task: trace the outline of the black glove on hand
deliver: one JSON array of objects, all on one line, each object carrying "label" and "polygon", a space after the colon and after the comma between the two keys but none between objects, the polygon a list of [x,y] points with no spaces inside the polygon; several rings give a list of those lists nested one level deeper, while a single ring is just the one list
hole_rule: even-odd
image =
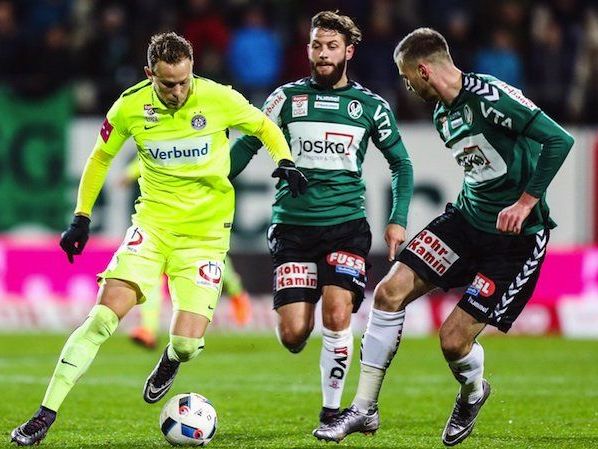
[{"label": "black glove on hand", "polygon": [[89,236],[90,219],[84,216],[76,215],[67,230],[61,234],[60,246],[66,254],[70,263],[74,263],[74,255],[78,255],[81,254],[88,240]]},{"label": "black glove on hand", "polygon": [[287,181],[292,197],[295,198],[300,194],[304,194],[307,189],[308,182],[306,178],[300,170],[296,168],[295,164],[291,161],[287,159],[281,159],[277,168],[273,171],[272,176]]}]

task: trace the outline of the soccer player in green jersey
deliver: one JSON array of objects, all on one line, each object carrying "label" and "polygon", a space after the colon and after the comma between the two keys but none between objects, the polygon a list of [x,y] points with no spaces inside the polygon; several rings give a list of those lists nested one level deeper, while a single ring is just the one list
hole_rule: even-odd
[{"label": "soccer player in green jersey", "polygon": [[232,127],[257,137],[263,142],[278,165],[272,175],[285,180],[294,196],[306,189],[306,180],[294,166],[288,146],[280,129],[232,88],[192,75],[193,57],[190,42],[174,33],[163,33],[152,37],[148,49],[147,79],[125,91],[109,111],[99,134],[96,145],[87,162],[81,179],[73,222],[63,234],[60,244],[70,261],[82,252],[88,239],[91,211],[112,160],[130,136],[135,140],[141,164],[140,197],[124,240],[104,272],[98,275],[100,286],[97,305],[93,307],[84,323],[71,334],[64,346],[40,408],[30,420],[13,430],[10,438],[19,445],[37,444],[44,438],[68,392],[93,361],[99,348],[114,332],[119,322],[133,306],[142,302],[166,273],[174,309],[168,346],[144,385],[143,399],[151,404],[162,398],[171,386],[180,364],[196,357],[204,347],[204,333],[213,315],[221,290],[224,259],[229,246],[230,229],[234,210],[234,191],[228,177],[230,169],[228,129]]},{"label": "soccer player in green jersey", "polygon": [[[320,360],[322,403],[319,419],[321,424],[326,424],[340,412],[341,397],[353,353],[353,336],[350,325],[352,313],[358,310],[363,300],[369,266],[367,258],[371,243],[371,235],[364,208],[365,185],[362,176],[362,164],[370,140],[383,154],[391,167],[392,209],[385,232],[390,260],[394,259],[397,248],[404,241],[408,209],[413,187],[412,167],[392,112],[385,100],[347,77],[347,65],[361,39],[361,32],[349,17],[326,10],[313,16],[307,52],[311,68],[311,76],[279,87],[266,99],[263,111],[281,127],[288,141],[297,165],[307,177],[310,188],[306,194],[294,199],[284,184],[278,184],[273,207],[272,225],[268,231],[268,241],[273,263],[273,285],[274,307],[279,317],[277,333],[282,344],[294,354],[303,349],[313,328],[316,303],[322,298],[323,339]],[[245,136],[233,144],[231,176],[236,176],[262,146],[257,139]]]},{"label": "soccer player in green jersey", "polygon": [[374,432],[379,424],[377,405],[379,393],[386,370],[398,349],[407,305],[434,288],[466,287],[465,293],[440,328],[440,341],[442,350],[449,367],[460,386],[455,405],[442,434],[442,442],[449,447],[460,443],[471,433],[480,409],[490,395],[490,385],[484,378],[484,349],[476,339],[488,323],[506,334],[531,297],[544,259],[550,230],[555,227],[545,200],[546,189],[564,161],[573,144],[573,138],[517,89],[489,75],[462,72],[454,65],[444,36],[429,28],[419,28],[405,37],[395,49],[394,59],[408,89],[425,100],[438,102],[432,119],[440,137],[464,171],[463,187],[456,201],[411,240],[387,275],[376,288],[374,305],[362,343],[362,367],[356,395],[351,407],[329,426],[316,432],[316,438],[339,441],[352,432]]}]

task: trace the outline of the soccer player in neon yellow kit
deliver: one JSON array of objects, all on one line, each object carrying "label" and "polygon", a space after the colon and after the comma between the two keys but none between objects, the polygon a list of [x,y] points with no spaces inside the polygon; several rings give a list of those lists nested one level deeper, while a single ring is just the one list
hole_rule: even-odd
[{"label": "soccer player in neon yellow kit", "polygon": [[[144,294],[146,300],[139,309],[140,317],[140,324],[133,328],[130,335],[132,341],[148,349],[156,349],[158,345],[158,334],[160,330],[160,313],[163,301],[163,286],[161,282],[155,289]],[[225,267],[222,277],[222,292],[229,297],[230,313],[237,325],[246,326],[251,321],[252,309],[250,297],[244,287],[240,276],[235,270],[231,258],[227,255],[224,262]],[[127,166],[118,184],[122,187],[130,187],[133,183],[137,185],[140,175],[139,158],[135,157]],[[135,196],[139,196],[138,190]]]},{"label": "soccer player in neon yellow kit", "polygon": [[140,195],[130,229],[106,270],[98,275],[100,282],[97,305],[93,307],[84,323],[71,334],[62,351],[40,408],[30,420],[12,431],[11,440],[20,445],[38,444],[45,436],[67,394],[94,359],[100,346],[112,335],[121,319],[158,284],[163,273],[167,275],[174,310],[170,333],[170,342],[157,365],[146,381],[143,396],[146,402],[153,403],[162,398],[171,386],[180,364],[196,357],[204,347],[203,335],[212,317],[220,294],[224,259],[229,246],[230,229],[234,210],[234,191],[228,179],[230,163],[227,129],[233,127],[260,138],[278,165],[272,176],[285,181],[294,196],[305,191],[308,182],[295,167],[288,146],[280,129],[241,95],[232,89],[192,74],[193,58],[191,44],[173,32],[152,36],[148,49],[147,79],[125,91],[108,112],[95,147],[87,162],[81,179],[73,222],[63,234],[60,244],[71,262],[82,252],[88,237],[92,207],[103,184],[111,161],[129,137],[135,138],[141,163]]}]

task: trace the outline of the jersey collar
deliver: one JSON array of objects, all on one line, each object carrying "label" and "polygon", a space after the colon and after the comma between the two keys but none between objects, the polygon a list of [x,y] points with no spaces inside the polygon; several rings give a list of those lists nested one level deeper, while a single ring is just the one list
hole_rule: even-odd
[{"label": "jersey collar", "polygon": [[351,89],[353,86],[353,81],[349,80],[348,81],[347,85],[344,86],[339,88],[333,89],[335,88],[326,88],[319,85],[314,81],[312,77],[310,77],[308,82],[310,87],[311,87],[316,90],[325,91],[336,92],[340,92]]},{"label": "jersey collar", "polygon": [[466,74],[462,72],[461,75],[461,88],[458,94],[453,100],[450,105],[445,105],[446,110],[451,110],[458,106],[463,100],[464,97],[466,92],[465,86],[464,79],[467,74]]}]

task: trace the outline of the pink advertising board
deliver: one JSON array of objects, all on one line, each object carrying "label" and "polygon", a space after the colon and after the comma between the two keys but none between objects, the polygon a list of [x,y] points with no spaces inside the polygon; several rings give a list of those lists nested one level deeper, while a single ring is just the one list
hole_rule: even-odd
[{"label": "pink advertising board", "polygon": [[[79,322],[85,315],[95,300],[97,291],[96,274],[105,269],[120,241],[91,238],[83,256],[77,257],[75,264],[70,264],[58,245],[58,237],[34,239],[0,237],[0,331],[47,329],[66,330]],[[563,332],[573,335],[598,337],[598,248],[551,249],[548,253],[534,296],[517,322],[514,331],[537,334],[549,332]],[[430,323],[429,330],[437,328],[458,299],[455,293],[433,295],[425,307],[413,307],[414,319]],[[270,301],[265,300],[254,309],[270,314]],[[272,319],[269,315],[262,318],[256,315],[256,320],[270,328]]]}]

